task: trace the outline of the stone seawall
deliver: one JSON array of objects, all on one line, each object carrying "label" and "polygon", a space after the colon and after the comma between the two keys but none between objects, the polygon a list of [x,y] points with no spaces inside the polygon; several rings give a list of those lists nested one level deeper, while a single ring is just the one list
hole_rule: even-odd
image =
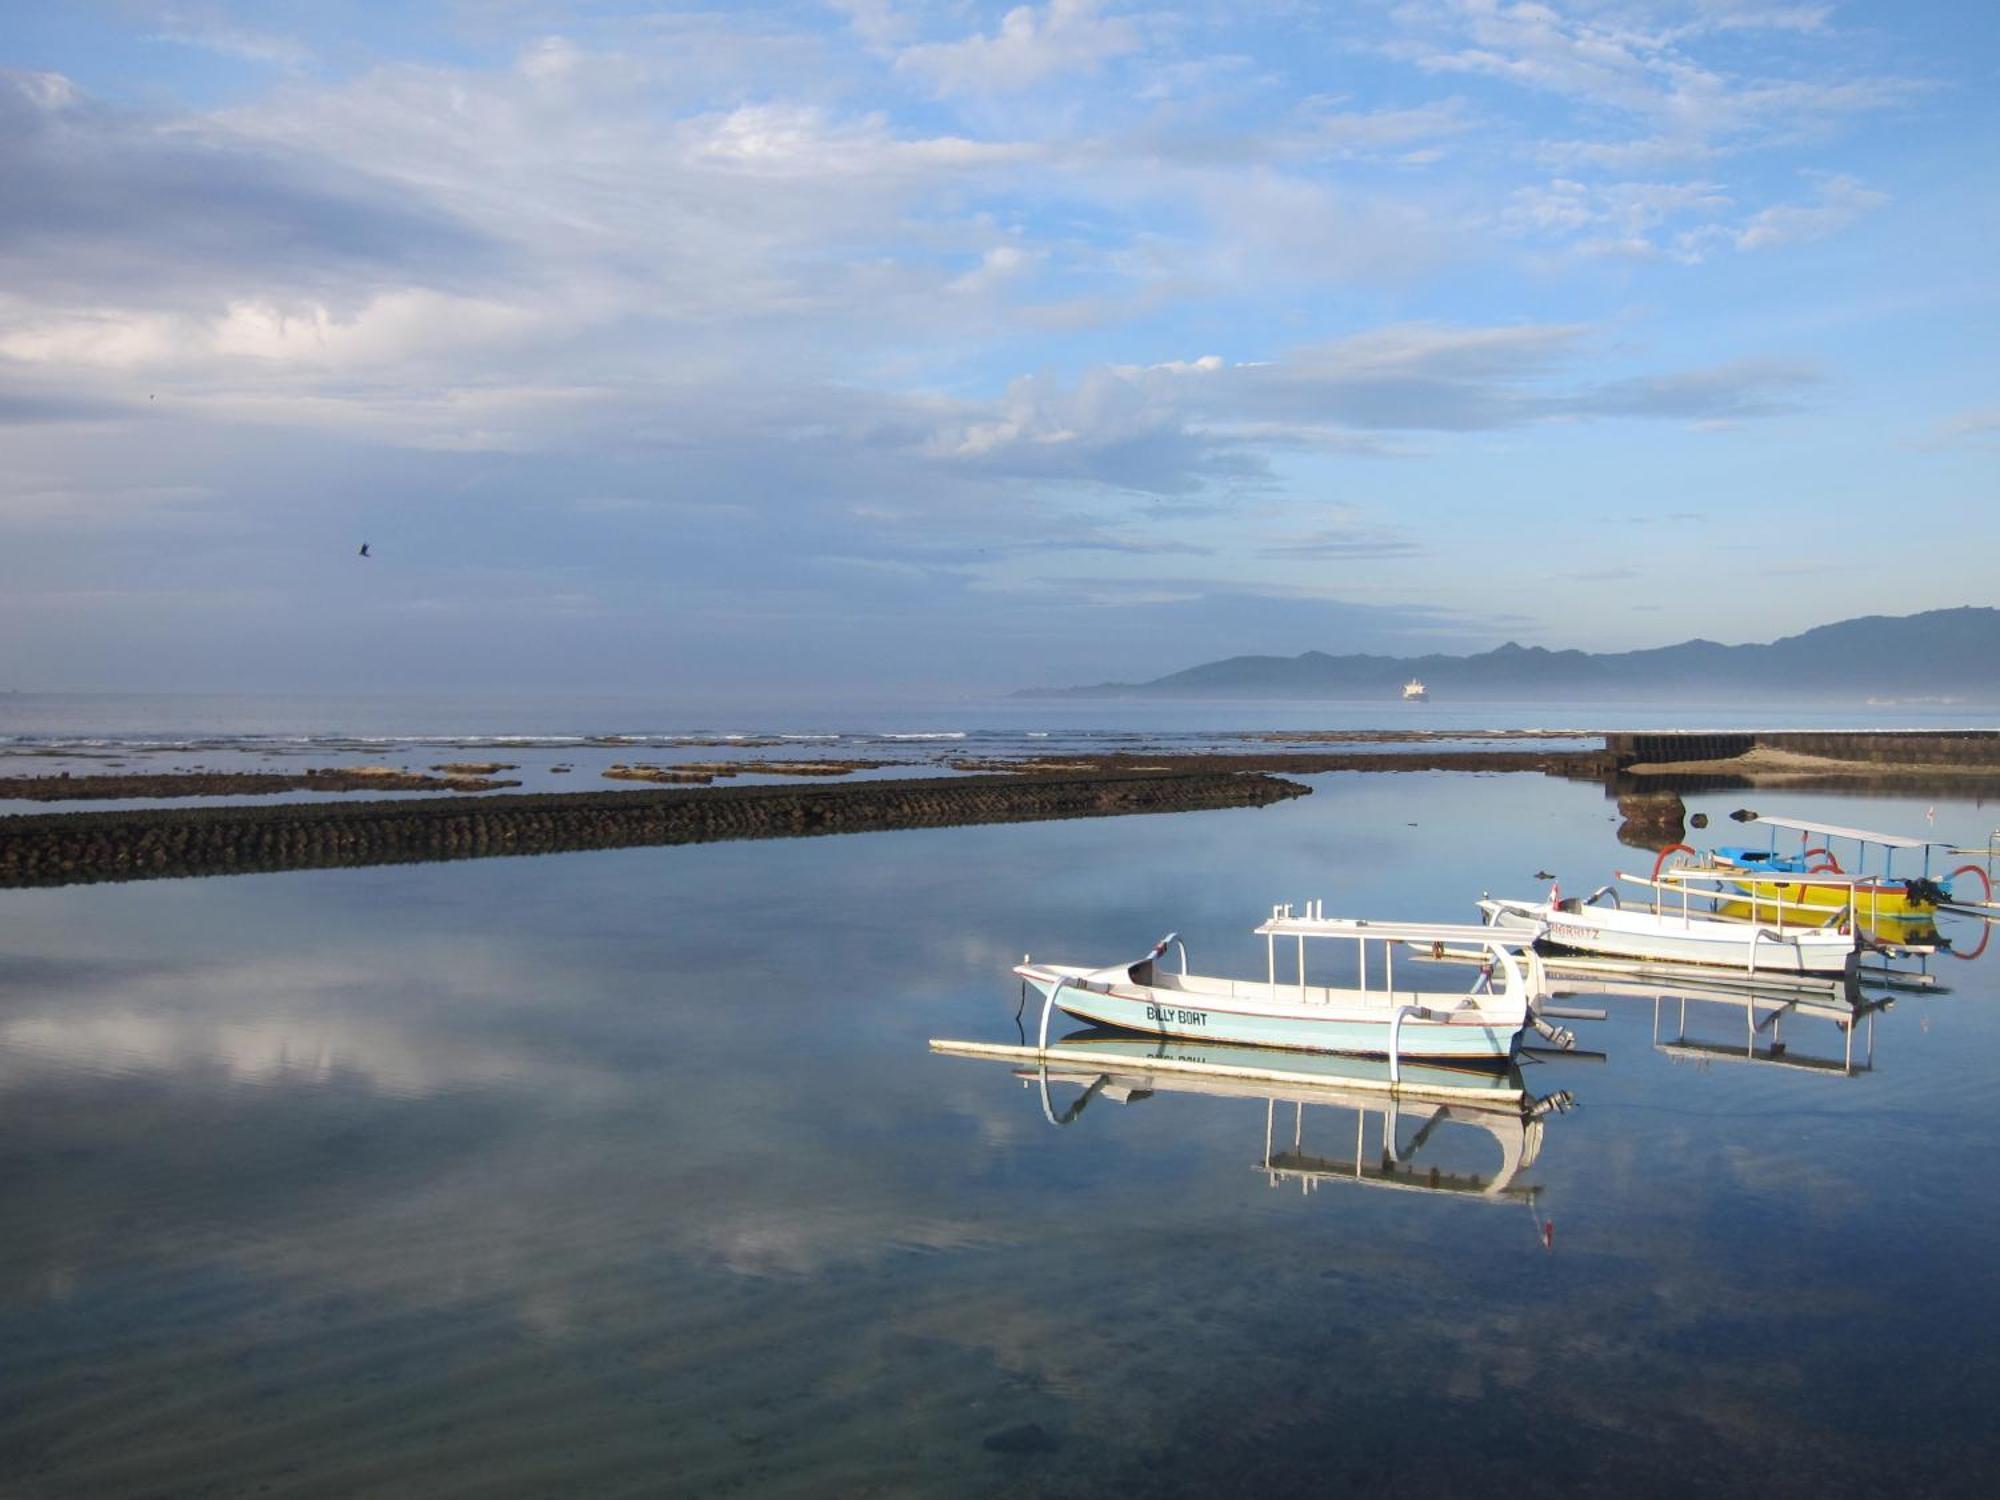
[{"label": "stone seawall", "polygon": [[2000,730],[1973,729],[1954,731],[1804,731],[1614,733],[1605,735],[1606,750],[1615,769],[1623,770],[1636,764],[1657,765],[1685,762],[1712,762],[1738,758],[1760,748],[1822,759],[1882,766],[1949,766],[2000,771]]},{"label": "stone seawall", "polygon": [[806,786],[780,785],[662,791],[487,796],[471,803],[461,798],[72,812],[0,818],[0,887],[352,866],[653,845],[1255,806],[1308,794],[1308,788],[1269,775],[1213,771],[973,776]]}]

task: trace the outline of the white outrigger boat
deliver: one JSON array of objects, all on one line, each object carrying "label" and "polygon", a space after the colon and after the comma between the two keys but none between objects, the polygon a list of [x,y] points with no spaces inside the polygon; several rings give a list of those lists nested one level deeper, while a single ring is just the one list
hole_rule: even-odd
[{"label": "white outrigger boat", "polygon": [[[1159,959],[1179,938],[1172,934],[1137,962],[1095,968],[1024,961],[1013,970],[1044,996],[1041,1045],[1045,1048],[1051,1008],[1093,1025],[1146,1035],[1189,1037],[1211,1042],[1388,1057],[1393,1065],[1402,1057],[1493,1064],[1512,1058],[1523,1030],[1531,1024],[1560,1046],[1573,1045],[1574,1036],[1535,1015],[1535,1005],[1547,996],[1547,980],[1533,944],[1539,933],[1464,924],[1413,923],[1325,917],[1316,901],[1301,914],[1281,905],[1254,931],[1267,938],[1267,978],[1246,980],[1190,974],[1183,944],[1180,972],[1168,971]],[[1394,968],[1398,948],[1443,958],[1449,948],[1476,949],[1485,959],[1471,990],[1453,993],[1397,987]],[[1358,949],[1358,984],[1347,988],[1307,982],[1306,940],[1330,938],[1353,941]],[[1276,959],[1278,938],[1297,939],[1297,976],[1281,982]],[[1380,984],[1369,985],[1370,950],[1378,955]]]},{"label": "white outrigger boat", "polygon": [[[1610,884],[1582,899],[1533,901],[1485,898],[1477,904],[1487,925],[1535,935],[1542,948],[1658,964],[1720,967],[1755,973],[1846,976],[1856,971],[1860,943],[1851,909],[1811,908],[1788,924],[1783,903],[1751,897],[1749,914],[1735,915],[1723,909],[1722,891],[1734,896],[1739,877],[1730,872],[1668,867],[1657,880],[1618,873],[1616,879],[1652,889],[1652,899],[1644,906],[1626,907]],[[1852,887],[1857,877],[1829,876],[1823,879]],[[1665,898],[1678,893],[1678,905]]]}]

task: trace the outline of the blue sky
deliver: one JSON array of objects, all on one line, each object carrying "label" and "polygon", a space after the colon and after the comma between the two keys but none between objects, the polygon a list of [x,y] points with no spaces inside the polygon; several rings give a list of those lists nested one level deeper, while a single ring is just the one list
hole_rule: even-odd
[{"label": "blue sky", "polygon": [[670,693],[922,695],[1153,676],[1233,652],[1472,650],[1506,641],[1613,649],[1686,639],[1763,640],[1852,614],[1995,602],[2000,400],[1995,278],[2000,22],[1990,4],[1679,0],[1142,6],[1067,0],[1018,7],[867,0],[719,7],[511,0],[424,4],[108,0],[8,6],[0,43],[0,685],[32,689],[607,689]]}]

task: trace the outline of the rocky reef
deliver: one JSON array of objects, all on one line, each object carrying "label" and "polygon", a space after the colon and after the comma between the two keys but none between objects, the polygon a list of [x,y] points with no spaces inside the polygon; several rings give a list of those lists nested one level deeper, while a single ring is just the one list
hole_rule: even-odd
[{"label": "rocky reef", "polygon": [[506,795],[468,802],[450,798],[50,813],[0,818],[0,886],[25,886],[549,853],[560,851],[1266,805],[1308,793],[1308,788],[1272,776],[1232,771],[1178,770],[1170,772],[983,776],[804,785]]},{"label": "rocky reef", "polygon": [[[309,768],[301,773],[188,771],[70,776],[0,777],[0,799],[52,801],[271,795],[295,791],[332,792],[361,791],[427,791],[484,792],[520,785],[516,780],[494,780],[484,771],[461,767],[438,767],[452,774],[430,775],[387,766],[370,765],[344,768]],[[493,771],[514,768],[495,765]]]}]

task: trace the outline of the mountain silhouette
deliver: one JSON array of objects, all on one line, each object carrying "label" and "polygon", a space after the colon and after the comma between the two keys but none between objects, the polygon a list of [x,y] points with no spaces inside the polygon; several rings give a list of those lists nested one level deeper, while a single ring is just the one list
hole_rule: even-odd
[{"label": "mountain silhouette", "polygon": [[1672,695],[1678,698],[1773,697],[2000,700],[2000,609],[1962,606],[1899,617],[1869,616],[1835,622],[1765,644],[1726,645],[1699,638],[1664,647],[1609,653],[1527,647],[1511,642],[1477,655],[1401,657],[1309,651],[1297,656],[1237,656],[1193,666],[1146,682],[1022,690],[1022,697],[1154,698],[1395,699],[1411,677],[1424,681],[1433,699],[1502,700],[1515,697],[1624,699]]}]

